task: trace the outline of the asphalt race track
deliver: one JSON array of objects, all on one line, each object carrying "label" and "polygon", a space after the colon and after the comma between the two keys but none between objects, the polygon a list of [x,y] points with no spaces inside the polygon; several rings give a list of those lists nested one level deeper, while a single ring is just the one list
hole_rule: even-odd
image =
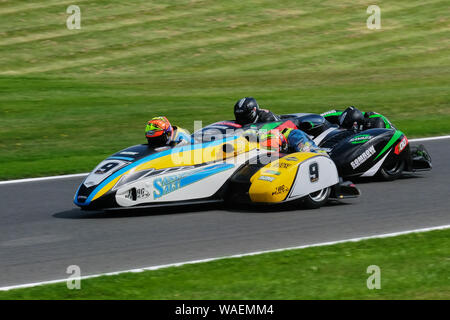
[{"label": "asphalt race track", "polygon": [[450,139],[422,142],[430,152],[433,162],[433,170],[391,182],[358,183],[363,194],[360,198],[330,205],[317,210],[285,210],[281,211],[265,210],[227,210],[219,205],[199,206],[184,208],[141,210],[135,212],[93,213],[82,212],[72,204],[73,195],[82,178],[28,182],[0,185],[1,204],[0,217],[0,287],[42,281],[67,278],[66,269],[69,265],[79,265],[83,275],[95,274],[213,257],[316,243],[428,227],[450,224],[449,195],[450,165]]}]

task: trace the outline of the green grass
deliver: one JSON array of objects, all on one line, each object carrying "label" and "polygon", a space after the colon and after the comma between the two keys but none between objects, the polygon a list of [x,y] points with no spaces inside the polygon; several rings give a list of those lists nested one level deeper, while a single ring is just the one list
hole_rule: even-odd
[{"label": "green grass", "polygon": [[[65,283],[47,285],[30,288],[0,292],[0,299],[245,299],[450,299],[450,229],[421,233],[417,233],[390,238],[365,240],[360,242],[285,251],[231,259],[223,259],[210,262],[136,273],[129,273],[82,280],[80,290],[68,290]],[[381,271],[381,289],[369,290],[366,285],[369,276],[366,272],[369,265],[378,265]]]},{"label": "green grass", "polygon": [[410,137],[446,134],[450,133],[450,105],[449,101],[450,67],[448,1],[378,1],[382,14],[382,30],[367,30],[366,25],[368,1],[267,1],[259,0],[245,1],[179,0],[167,2],[142,0],[120,1],[102,0],[78,1],[82,14],[81,30],[68,30],[65,25],[67,15],[65,11],[71,1],[43,1],[7,0],[0,2],[0,179],[89,171],[101,159],[117,150],[143,141],[144,123],[153,116],[164,114],[176,124],[193,130],[193,120],[202,120],[206,123],[232,117],[232,106],[237,99],[247,95],[255,96],[261,104],[277,113],[298,112],[322,112],[334,107],[342,108],[351,104],[383,113]]}]

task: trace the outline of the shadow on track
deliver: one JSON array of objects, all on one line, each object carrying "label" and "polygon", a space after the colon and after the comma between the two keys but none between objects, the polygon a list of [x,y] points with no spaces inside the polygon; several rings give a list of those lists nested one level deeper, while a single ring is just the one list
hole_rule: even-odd
[{"label": "shadow on track", "polygon": [[[387,181],[377,177],[370,178],[364,177],[360,177],[356,178],[348,179],[350,180],[358,186],[358,185],[371,184],[388,183],[392,183],[393,181]],[[397,181],[415,179],[420,179],[424,178],[424,177],[416,173],[403,173],[403,175],[394,181]]]},{"label": "shadow on track", "polygon": [[51,216],[56,218],[67,219],[109,219],[124,218],[148,216],[157,216],[173,214],[194,213],[198,213],[211,210],[224,210],[223,204],[219,203],[212,204],[201,204],[178,206],[148,208],[123,209],[98,211],[86,211],[76,208],[69,210],[56,213]]},{"label": "shadow on track", "polygon": [[[61,219],[111,219],[137,217],[150,216],[158,216],[174,214],[199,213],[214,210],[245,213],[267,213],[291,211],[316,212],[321,210],[319,209],[310,209],[304,208],[299,204],[293,203],[289,203],[273,205],[252,205],[250,204],[244,205],[217,203],[211,204],[201,204],[178,206],[147,208],[140,208],[97,211],[84,211],[77,208],[55,213],[51,216]],[[345,206],[351,204],[350,203],[335,201],[331,201],[323,207]]]},{"label": "shadow on track", "polygon": [[[304,213],[316,213],[320,212],[321,208],[315,209],[309,209],[303,206],[299,202],[293,202],[278,204],[266,204],[262,205],[252,204],[246,204],[242,205],[232,204],[224,205],[226,211],[243,213],[247,212],[252,213],[270,213],[277,212],[298,211]],[[322,207],[335,207],[340,206],[351,205],[351,202],[347,202],[331,200]]]}]

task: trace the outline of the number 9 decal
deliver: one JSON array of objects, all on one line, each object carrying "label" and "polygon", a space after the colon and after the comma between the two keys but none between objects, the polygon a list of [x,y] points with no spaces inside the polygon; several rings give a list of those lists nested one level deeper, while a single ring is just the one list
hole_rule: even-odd
[{"label": "number 9 decal", "polygon": [[106,173],[118,165],[120,164],[117,162],[110,162],[105,164],[102,167],[95,171],[96,174],[104,174]]}]

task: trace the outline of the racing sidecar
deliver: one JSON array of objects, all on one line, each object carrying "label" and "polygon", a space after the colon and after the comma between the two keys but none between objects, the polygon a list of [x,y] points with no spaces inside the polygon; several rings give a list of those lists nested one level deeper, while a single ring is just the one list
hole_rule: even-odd
[{"label": "racing sidecar", "polygon": [[[79,187],[74,197],[74,203],[84,209],[132,208],[137,207],[175,205],[220,201],[274,204],[297,201],[310,208],[318,208],[331,199],[340,199],[359,196],[359,191],[352,183],[341,180],[336,166],[331,158],[325,154],[307,153],[282,154],[261,148],[257,142],[253,142],[240,135],[228,134],[225,130],[237,127],[231,123],[211,125],[194,134],[192,144],[172,147],[151,148],[147,145],[137,145],[118,152],[100,163],[86,178]],[[210,136],[209,131],[219,129],[219,135]]]}]

